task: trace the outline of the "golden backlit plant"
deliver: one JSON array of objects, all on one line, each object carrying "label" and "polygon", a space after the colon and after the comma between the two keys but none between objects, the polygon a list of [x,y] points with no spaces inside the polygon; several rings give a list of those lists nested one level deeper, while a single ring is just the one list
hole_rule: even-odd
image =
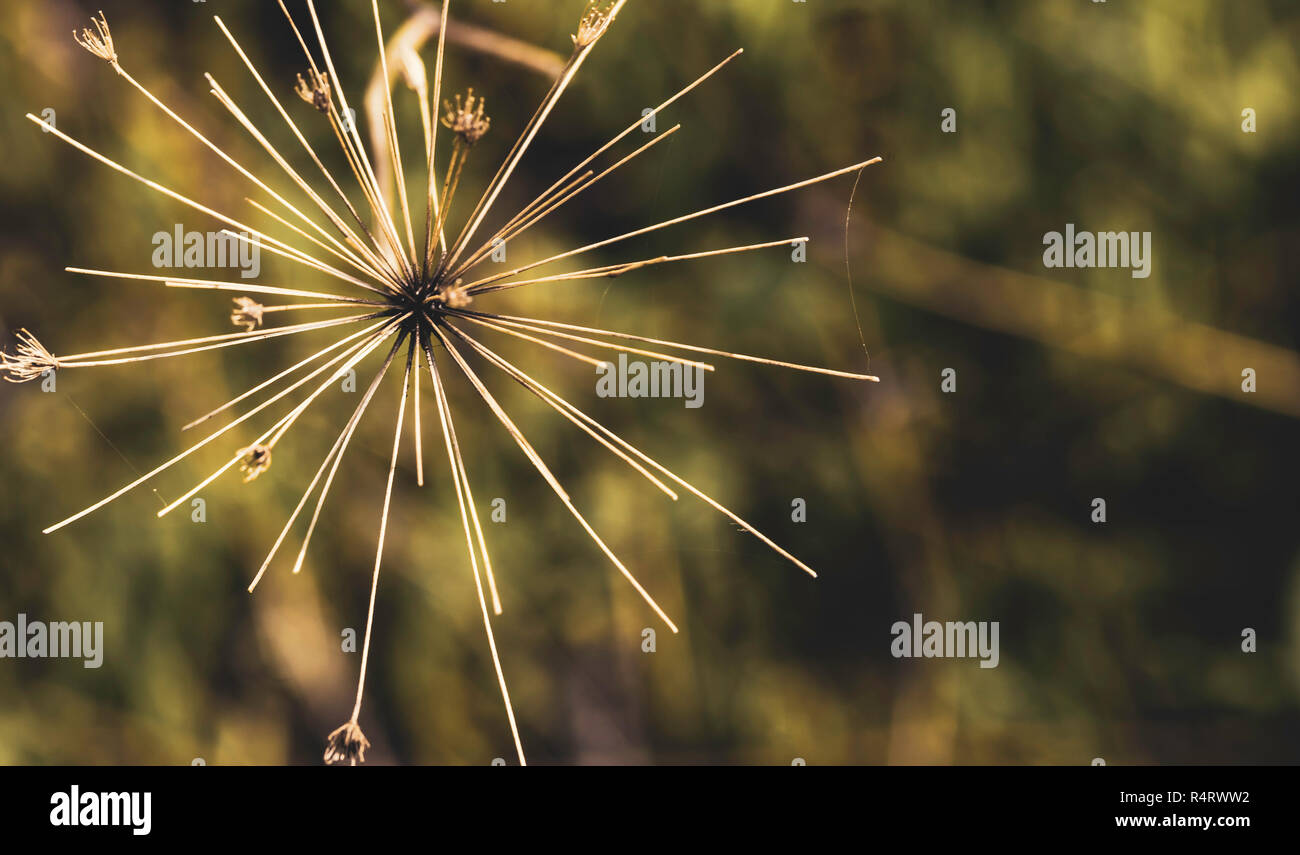
[{"label": "golden backlit plant", "polygon": [[[587,521],[532,445],[483,383],[468,356],[504,373],[676,501],[683,488],[811,575],[813,570],[722,505],[613,432],[478,339],[478,330],[508,336],[597,367],[606,363],[569,345],[640,355],[710,372],[715,366],[684,355],[736,359],[857,380],[877,380],[872,376],[801,365],[621,332],[472,308],[486,294],[545,283],[618,276],[629,270],[806,242],[806,236],[594,267],[541,276],[525,276],[537,268],[734,207],[851,173],[879,161],[877,157],[809,179],[713,206],[492,274],[474,272],[494,248],[521,235],[613,172],[677,132],[677,125],[598,171],[590,166],[639,127],[709,78],[742,52],[738,50],[634,122],[554,182],[486,239],[474,239],[555,106],[627,0],[603,0],[589,4],[578,25],[569,59],[458,231],[449,241],[448,219],[467,160],[491,126],[484,98],[470,89],[444,101],[441,93],[449,0],[443,2],[431,86],[419,56],[404,56],[402,72],[421,105],[422,154],[409,165],[403,161],[390,88],[381,115],[386,152],[397,193],[386,192],[363,145],[313,1],[305,0],[311,29],[301,28],[282,0],[277,0],[309,66],[291,89],[337,142],[364,203],[359,210],[221,18],[215,21],[322,179],[304,177],[213,78],[206,74],[213,95],[311,202],[311,215],[292,204],[162,102],[124,68],[103,13],[75,38],[159,109],[269,198],[249,203],[286,230],[280,239],[140,175],[29,114],[28,118],[85,154],[157,191],[225,224],[228,237],[276,254],[353,290],[341,293],[77,268],[70,272],[158,283],[170,287],[232,291],[291,301],[266,305],[246,295],[235,298],[230,320],[244,331],[56,357],[24,329],[13,353],[3,353],[3,374],[13,382],[29,381],[62,369],[138,363],[337,327],[339,338],[188,424],[187,430],[246,403],[265,398],[182,452],[102,500],[44,530],[57,531],[139,486],[301,389],[307,393],[253,442],[234,451],[228,462],[158,513],[165,516],[236,465],[248,482],[269,470],[275,448],[311,404],[373,353],[383,360],[248,587],[255,589],[314,494],[316,499],[292,569],[299,572],[340,463],[381,382],[397,364],[403,380],[379,528],[355,706],[347,722],[327,737],[326,762],[362,762],[368,743],[359,725],[376,597],[398,455],[409,404],[413,419],[417,483],[424,481],[420,376],[427,368],[488,643],[519,760],[525,759],[491,623],[503,608],[445,389],[449,374],[465,378],[589,537],[673,633],[678,628]],[[344,316],[264,328],[273,312],[343,310]],[[371,1],[383,80],[389,79],[378,1]],[[408,199],[407,168],[425,175],[423,199]],[[437,160],[439,124],[451,133],[446,166]]]}]

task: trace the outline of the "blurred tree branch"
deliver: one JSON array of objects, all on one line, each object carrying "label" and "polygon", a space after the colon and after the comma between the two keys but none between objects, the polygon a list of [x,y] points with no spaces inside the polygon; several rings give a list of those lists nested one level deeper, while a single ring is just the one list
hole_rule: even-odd
[{"label": "blurred tree branch", "polygon": [[[1118,298],[1049,279],[979,263],[944,251],[876,225],[870,258],[878,273],[871,283],[898,299],[964,322],[1016,335],[1088,357],[1122,363],[1193,390],[1300,418],[1300,356],[1295,351],[1192,321]],[[1256,393],[1243,393],[1241,370],[1253,367],[1259,380]]]}]

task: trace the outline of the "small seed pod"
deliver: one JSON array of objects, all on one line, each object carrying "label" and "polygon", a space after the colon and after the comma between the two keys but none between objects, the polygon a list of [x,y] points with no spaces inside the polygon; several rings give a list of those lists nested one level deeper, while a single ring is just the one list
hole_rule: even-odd
[{"label": "small seed pod", "polygon": [[442,286],[435,296],[434,300],[450,308],[457,309],[468,307],[473,302],[473,298],[462,284],[462,280],[458,279],[454,284]]},{"label": "small seed pod", "polygon": [[364,762],[364,752],[370,747],[370,743],[355,721],[350,721],[331,733],[327,739],[327,745],[324,755],[324,761],[331,765],[346,763],[355,766],[359,762]]},{"label": "small seed pod", "polygon": [[255,444],[241,450],[240,471],[245,473],[244,482],[248,483],[254,480],[261,474],[270,468],[272,458],[271,447],[259,444]]},{"label": "small seed pod", "polygon": [[16,333],[17,343],[16,351],[13,355],[5,351],[0,351],[0,374],[8,381],[17,383],[26,382],[40,378],[49,370],[59,368],[58,359],[52,354],[30,333],[25,328]]},{"label": "small seed pod", "polygon": [[118,61],[110,31],[105,17],[101,10],[98,16],[91,19],[96,29],[83,28],[80,33],[74,30],[74,38],[78,44],[95,56],[116,66]]},{"label": "small seed pod", "polygon": [[261,326],[263,319],[264,308],[262,304],[246,296],[234,298],[235,307],[231,314],[231,323],[236,326],[244,326],[247,332],[251,332]]},{"label": "small seed pod", "polygon": [[305,102],[312,105],[316,110],[322,113],[329,113],[331,98],[328,74],[309,70],[306,75],[298,74],[295,89],[296,94]]},{"label": "small seed pod", "polygon": [[621,4],[611,0],[592,0],[580,21],[577,33],[570,36],[576,49],[580,50],[593,44],[600,38],[613,22],[615,15],[615,11]]},{"label": "small seed pod", "polygon": [[484,115],[485,99],[473,95],[473,89],[469,88],[463,99],[460,94],[455,95],[454,104],[450,101],[444,101],[445,112],[441,123],[455,134],[468,146],[473,146],[490,130],[490,118]]}]

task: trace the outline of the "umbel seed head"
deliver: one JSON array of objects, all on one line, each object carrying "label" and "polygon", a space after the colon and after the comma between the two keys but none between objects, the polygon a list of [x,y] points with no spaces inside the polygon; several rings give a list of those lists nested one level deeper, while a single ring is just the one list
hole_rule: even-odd
[{"label": "umbel seed head", "polygon": [[20,329],[16,335],[17,343],[16,352],[11,354],[6,351],[0,351],[0,371],[8,381],[17,383],[26,382],[40,378],[49,370],[58,368],[58,360],[30,333],[25,329]]},{"label": "umbel seed head", "polygon": [[248,297],[243,296],[232,299],[236,306],[231,315],[231,322],[236,326],[244,326],[247,332],[251,332],[262,324],[264,309],[263,305]]},{"label": "umbel seed head", "polygon": [[454,107],[452,101],[444,101],[445,112],[441,123],[455,134],[467,145],[471,146],[478,142],[490,129],[490,118],[484,115],[485,99],[473,95],[473,88],[469,88],[463,99],[460,93],[454,96]]},{"label": "umbel seed head", "polygon": [[325,762],[331,765],[345,763],[355,766],[359,762],[364,762],[364,753],[371,745],[355,721],[350,721],[331,733],[328,738],[324,758]]},{"label": "umbel seed head", "polygon": [[246,483],[253,481],[261,474],[270,468],[272,457],[270,446],[255,444],[241,450],[240,470],[245,474],[244,481]]},{"label": "umbel seed head", "polygon": [[302,100],[311,105],[318,111],[322,113],[328,113],[330,106],[330,88],[328,74],[309,70],[305,77],[300,72],[297,76],[297,83],[294,90]]},{"label": "umbel seed head", "polygon": [[621,5],[614,0],[593,0],[588,6],[583,16],[580,20],[577,33],[570,36],[576,49],[582,49],[593,44],[600,38],[613,22],[617,8]]},{"label": "umbel seed head", "polygon": [[74,29],[74,38],[81,46],[94,55],[116,66],[118,61],[111,35],[104,13],[100,11],[97,18],[91,18],[96,31],[84,28],[79,33]]},{"label": "umbel seed head", "polygon": [[450,308],[457,309],[465,308],[472,304],[473,298],[468,292],[461,279],[457,279],[455,283],[442,286],[435,295],[434,300]]}]

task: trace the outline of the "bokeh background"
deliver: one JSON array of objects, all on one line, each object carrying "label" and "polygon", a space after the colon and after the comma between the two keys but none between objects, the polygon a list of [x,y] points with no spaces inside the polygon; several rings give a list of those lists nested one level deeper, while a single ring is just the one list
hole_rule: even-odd
[{"label": "bokeh background", "polygon": [[[529,759],[532,763],[1087,764],[1300,762],[1296,425],[1300,416],[1297,289],[1300,8],[1282,0],[631,0],[526,158],[497,212],[509,213],[626,125],[736,48],[745,56],[659,117],[659,131],[680,121],[683,130],[509,248],[511,262],[544,255],[881,154],[885,163],[866,170],[846,229],[860,340],[847,280],[845,222],[852,176],[583,256],[594,265],[807,234],[807,263],[793,263],[786,249],[639,271],[613,281],[558,283],[481,299],[483,309],[533,315],[847,369],[882,378],[876,386],[733,362],[707,377],[704,402],[597,399],[589,367],[508,340],[492,342],[622,434],[743,515],[822,572],[815,581],[685,495],[677,504],[586,437],[492,374],[489,384],[569,488],[575,502],[684,629],[673,637],[587,539],[465,382],[453,384],[452,400],[481,512],[498,496],[508,521],[486,526],[506,612],[495,627]],[[87,671],[76,660],[0,660],[0,764],[319,764],[325,736],[351,709],[359,654],[342,653],[339,633],[362,631],[399,382],[383,387],[353,444],[304,571],[289,575],[295,540],[252,597],[244,589],[356,400],[338,391],[323,398],[277,450],[272,470],[251,485],[232,473],[204,490],[208,522],[154,516],[263,428],[235,432],[156,481],[50,537],[46,526],[101,498],[194,441],[179,427],[331,339],[327,332],[120,368],[66,370],[44,394],[36,383],[0,388],[0,617],[105,622],[103,667]],[[31,329],[57,354],[229,332],[230,295],[92,279],[63,271],[66,264],[153,274],[151,235],[214,223],[89,160],[22,118],[50,107],[59,128],[122,163],[259,226],[274,225],[242,201],[250,186],[78,46],[70,33],[101,6],[126,69],[289,198],[301,198],[207,92],[210,71],[285,152],[293,141],[211,19],[219,12],[316,142],[328,138],[290,91],[301,56],[274,3],[0,0],[0,326]],[[374,764],[516,763],[484,637],[458,516],[425,397],[427,485],[416,487],[409,440],[402,451],[362,719]],[[474,153],[462,185],[461,217],[549,86],[545,54],[566,55],[580,0],[454,3],[454,18],[542,50],[524,65],[463,39],[448,50],[447,80],[488,97],[494,129]],[[1045,270],[1042,234],[1077,227],[1152,232],[1155,259],[1148,279],[1123,270]],[[936,620],[1000,621],[1001,661],[892,659],[892,623],[918,612]],[[366,2],[329,3],[322,14],[352,100],[375,70],[376,47]],[[262,283],[326,289],[330,281],[263,253]],[[413,95],[397,88],[399,121],[413,150],[419,130]],[[389,31],[421,5],[384,0]],[[1091,500],[1106,498],[1109,521],[1091,522]],[[941,110],[956,109],[957,132],[941,132]],[[957,370],[957,392],[940,391],[941,371]],[[1258,632],[1258,653],[1241,650],[1245,627]],[[642,652],[642,629],[657,629],[657,651]],[[807,500],[807,522],[791,521],[791,501]],[[1243,368],[1258,375],[1255,393],[1240,388]],[[1257,132],[1242,132],[1242,110],[1253,109]]]}]

